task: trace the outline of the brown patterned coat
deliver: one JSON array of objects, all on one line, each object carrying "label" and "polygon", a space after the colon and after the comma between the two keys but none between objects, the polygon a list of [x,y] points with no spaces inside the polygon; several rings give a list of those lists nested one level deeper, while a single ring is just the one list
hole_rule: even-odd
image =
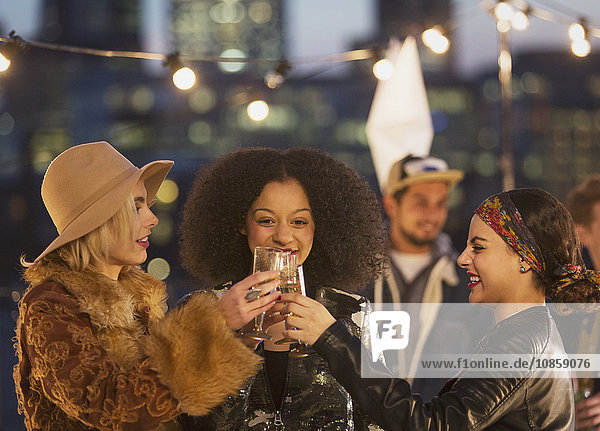
[{"label": "brown patterned coat", "polygon": [[224,319],[217,309],[215,299],[211,294],[196,295],[186,304],[166,314],[166,290],[164,284],[138,268],[132,268],[115,281],[93,271],[72,272],[56,261],[48,265],[29,268],[24,276],[30,286],[21,301],[15,346],[19,360],[14,372],[19,407],[28,430],[141,430],[166,429],[170,420],[181,412],[202,416],[243,386],[246,379],[255,373],[260,359],[249,351],[227,327]]}]

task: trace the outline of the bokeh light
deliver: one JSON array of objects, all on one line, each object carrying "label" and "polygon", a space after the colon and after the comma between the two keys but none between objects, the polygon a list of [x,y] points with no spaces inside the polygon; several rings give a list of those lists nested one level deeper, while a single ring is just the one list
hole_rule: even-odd
[{"label": "bokeh light", "polygon": [[183,67],[176,71],[173,75],[173,82],[175,86],[181,90],[188,90],[194,86],[196,79],[195,73],[188,67]]},{"label": "bokeh light", "polygon": [[574,54],[579,57],[585,57],[589,55],[591,51],[591,47],[590,42],[586,39],[581,39],[579,40],[574,40],[571,45],[571,49],[573,53]]},{"label": "bokeh light", "polygon": [[147,270],[149,273],[153,275],[160,280],[165,280],[170,274],[171,269],[169,263],[165,259],[161,258],[154,258],[148,263]]},{"label": "bokeh light", "polygon": [[[230,73],[237,73],[245,69],[245,63],[241,62],[219,62],[218,66],[223,72]],[[232,48],[224,51],[220,54],[220,57],[225,58],[246,58],[247,56],[245,52],[239,49]]]},{"label": "bokeh light", "polygon": [[174,202],[177,198],[179,194],[179,189],[177,185],[174,181],[170,179],[166,179],[161,185],[157,193],[156,192],[156,197],[157,201],[161,203],[168,204]]},{"label": "bokeh light", "polygon": [[269,114],[269,107],[267,103],[263,100],[256,100],[252,102],[247,106],[247,115],[253,120],[259,122],[265,120]]},{"label": "bokeh light", "polygon": [[393,63],[388,59],[382,59],[378,61],[373,65],[373,73],[375,77],[379,80],[386,80],[390,79],[393,75],[394,69]]},{"label": "bokeh light", "polygon": [[511,20],[512,27],[517,30],[521,31],[527,29],[529,26],[529,19],[526,13],[522,11],[516,11]]},{"label": "bokeh light", "polygon": [[215,92],[210,88],[205,86],[201,86],[190,93],[188,100],[188,104],[191,110],[197,113],[206,113],[210,111],[215,107],[217,98]]},{"label": "bokeh light", "polygon": [[5,56],[0,53],[0,72],[2,72],[6,71],[10,67],[11,61],[6,58]]}]

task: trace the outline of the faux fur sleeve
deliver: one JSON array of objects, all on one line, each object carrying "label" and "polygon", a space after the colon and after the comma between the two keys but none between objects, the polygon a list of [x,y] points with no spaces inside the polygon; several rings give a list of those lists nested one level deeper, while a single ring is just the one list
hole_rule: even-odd
[{"label": "faux fur sleeve", "polygon": [[191,415],[199,416],[207,414],[212,408],[222,403],[227,396],[235,394],[244,384],[246,379],[254,375],[261,360],[259,356],[254,354],[228,329],[224,318],[218,309],[215,296],[209,293],[203,293],[192,296],[187,303],[171,311],[162,319],[151,326],[149,335],[144,343],[145,351],[163,383],[170,388],[173,394],[179,401],[180,410]]}]

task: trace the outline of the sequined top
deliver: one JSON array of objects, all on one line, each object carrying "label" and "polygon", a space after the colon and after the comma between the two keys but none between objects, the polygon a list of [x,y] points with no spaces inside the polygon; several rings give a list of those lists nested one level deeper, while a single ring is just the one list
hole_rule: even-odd
[{"label": "sequined top", "polygon": [[[208,417],[184,419],[183,429],[188,430],[202,430],[206,429],[224,431],[250,430],[265,431],[295,431],[299,430],[328,431],[374,430],[378,429],[367,416],[363,414],[347,392],[331,374],[328,364],[316,353],[303,358],[289,357],[288,361],[284,394],[281,405],[276,406],[271,395],[264,364],[238,396],[231,397]],[[365,298],[333,288],[322,288],[317,291],[316,299],[320,302],[355,335],[360,336],[363,323],[367,323],[366,315],[369,309],[369,303]],[[262,353],[260,347],[258,353]]]}]

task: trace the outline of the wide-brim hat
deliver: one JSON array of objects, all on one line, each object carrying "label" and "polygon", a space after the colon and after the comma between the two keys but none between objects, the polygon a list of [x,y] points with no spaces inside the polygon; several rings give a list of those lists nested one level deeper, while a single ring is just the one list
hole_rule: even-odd
[{"label": "wide-brim hat", "polygon": [[463,179],[464,174],[461,170],[449,169],[447,164],[444,160],[433,157],[420,157],[409,155],[393,164],[390,170],[385,190],[386,195],[394,195],[399,191],[409,186],[417,183],[434,182],[442,182],[447,183],[450,190]]},{"label": "wide-brim hat", "polygon": [[50,163],[43,180],[41,190],[42,199],[59,235],[35,260],[38,260],[52,251],[68,243],[89,233],[109,220],[121,207],[126,201],[139,179],[143,179],[149,202],[153,199],[174,162],[169,160],[152,161],[139,169],[107,142],[101,141],[74,146],[61,153]]}]

